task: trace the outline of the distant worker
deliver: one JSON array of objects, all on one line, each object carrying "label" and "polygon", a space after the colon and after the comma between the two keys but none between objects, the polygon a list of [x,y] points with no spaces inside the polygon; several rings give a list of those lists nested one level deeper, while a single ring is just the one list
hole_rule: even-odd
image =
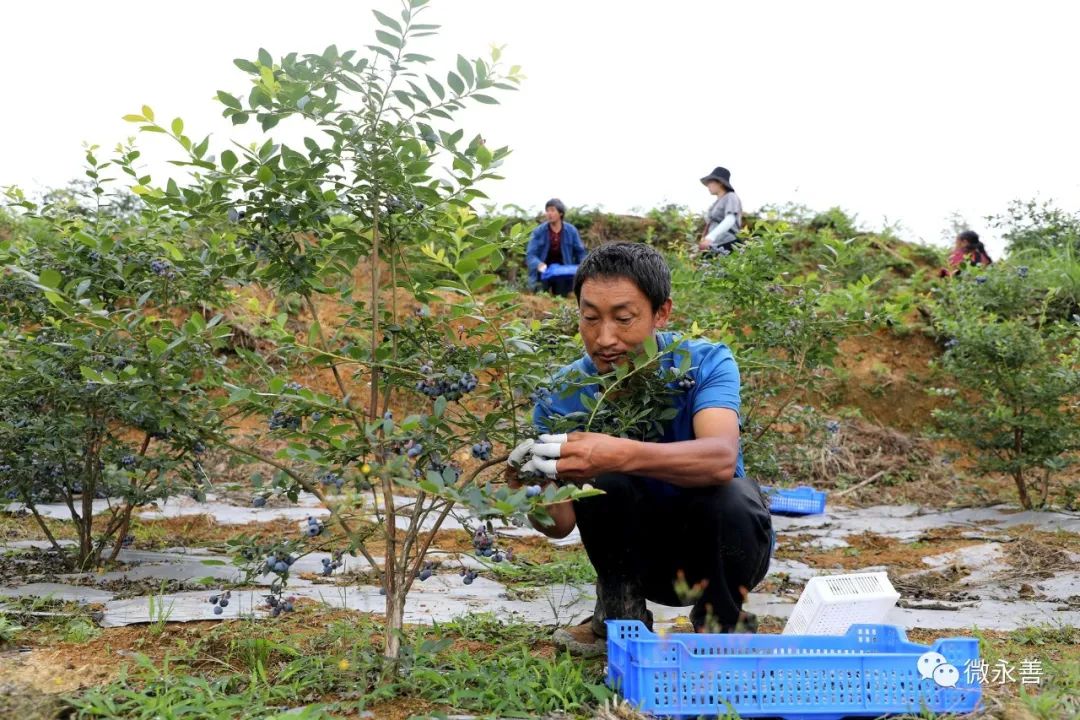
[{"label": "distant worker", "polygon": [[546,221],[538,226],[532,233],[527,250],[526,257],[529,274],[529,286],[534,290],[538,288],[562,296],[569,296],[573,290],[574,276],[572,272],[543,279],[543,273],[551,266],[557,265],[564,266],[567,270],[578,265],[585,257],[587,253],[578,231],[572,224],[564,222],[566,208],[561,200],[555,198],[548,201],[545,206]]},{"label": "distant worker", "polygon": [[948,259],[949,267],[940,271],[940,277],[954,276],[961,273],[965,266],[982,267],[990,265],[992,261],[985,247],[976,232],[970,230],[966,230],[959,233],[955,239],[954,248]]},{"label": "distant worker", "polygon": [[731,172],[723,167],[717,167],[709,174],[700,180],[716,198],[707,213],[705,230],[697,247],[704,252],[729,252],[738,241],[737,234],[742,224],[742,204],[730,182]]}]

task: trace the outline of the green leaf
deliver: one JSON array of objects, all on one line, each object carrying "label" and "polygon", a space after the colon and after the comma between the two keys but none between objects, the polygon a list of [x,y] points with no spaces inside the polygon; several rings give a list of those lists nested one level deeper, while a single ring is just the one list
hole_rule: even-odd
[{"label": "green leaf", "polygon": [[396,49],[401,49],[403,46],[402,40],[397,36],[383,30],[376,30],[375,34],[379,41],[387,45]]},{"label": "green leaf", "polygon": [[104,378],[95,369],[80,364],[80,371],[83,378],[91,382],[100,383],[105,383]]},{"label": "green leaf", "polygon": [[39,282],[42,286],[53,289],[58,289],[62,281],[62,276],[56,270],[50,269],[46,269],[39,274]]},{"label": "green leaf", "polygon": [[273,67],[273,59],[271,55],[266,49],[260,48],[258,52],[258,59],[260,64],[266,67]]},{"label": "green leaf", "polygon": [[164,354],[167,349],[167,343],[162,339],[158,337],[154,337],[147,341],[147,346],[153,357],[158,358]]},{"label": "green leaf", "polygon": [[208,566],[224,566],[228,564],[225,561],[216,559],[205,559],[201,560],[201,564]]},{"label": "green leaf", "polygon": [[465,84],[471,87],[474,83],[474,72],[471,63],[461,55],[457,55],[457,68],[460,75],[464,78]]},{"label": "green leaf", "polygon": [[651,358],[655,357],[658,353],[658,347],[655,335],[651,335],[643,342],[643,347],[648,356]]},{"label": "green leaf", "polygon": [[452,90],[459,95],[463,93],[465,89],[464,84],[459,76],[452,72],[448,72],[447,77],[447,81]]},{"label": "green leaf", "polygon": [[253,74],[259,74],[259,67],[254,63],[245,59],[234,59],[234,64],[240,69]]},{"label": "green leaf", "polygon": [[448,403],[445,396],[440,395],[437,399],[434,404],[433,412],[436,417],[441,418],[446,410]]},{"label": "green leaf", "polygon": [[241,110],[242,106],[238,98],[224,91],[217,91],[217,99],[227,107],[237,110]]},{"label": "green leaf", "polygon": [[445,90],[441,83],[439,83],[436,79],[429,75],[426,75],[427,80],[432,90],[441,101],[445,98]]},{"label": "green leaf", "polygon": [[256,179],[263,184],[270,184],[274,179],[274,174],[271,168],[267,165],[261,165],[256,174]]},{"label": "green leaf", "polygon": [[238,164],[238,159],[235,153],[230,150],[224,150],[221,155],[221,164],[225,171],[230,171]]},{"label": "green leaf", "polygon": [[373,10],[373,13],[378,21],[382,24],[393,29],[399,34],[403,33],[401,25],[397,21],[385,14],[377,10]]},{"label": "green leaf", "polygon": [[147,105],[143,105],[141,109],[144,117],[149,121],[153,123],[154,117],[154,113],[152,109]]},{"label": "green leaf", "polygon": [[177,117],[172,121],[171,126],[172,133],[177,136],[181,135],[183,131],[184,124],[181,118]]}]

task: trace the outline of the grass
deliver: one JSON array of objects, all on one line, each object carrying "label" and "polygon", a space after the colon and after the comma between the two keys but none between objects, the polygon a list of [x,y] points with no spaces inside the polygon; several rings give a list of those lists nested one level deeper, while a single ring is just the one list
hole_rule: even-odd
[{"label": "grass", "polygon": [[603,661],[585,661],[555,652],[545,640],[550,630],[529,624],[500,622],[491,615],[473,615],[432,627],[407,629],[401,669],[388,683],[382,680],[381,625],[367,616],[344,614],[325,623],[312,622],[320,612],[310,608],[288,623],[240,622],[213,626],[193,643],[174,643],[158,661],[139,654],[134,667],[110,684],[67,699],[78,718],[113,717],[136,718],[176,717],[181,707],[185,718],[273,718],[293,708],[303,708],[302,714],[289,713],[288,717],[319,718],[338,717],[374,708],[377,717],[388,704],[413,704],[423,707],[523,718],[558,712],[574,717],[590,717],[591,711],[612,694],[603,686]]},{"label": "grass", "polygon": [[[583,549],[576,549],[564,553],[560,553],[550,562],[532,564],[512,563],[507,562],[495,563],[488,561],[484,563],[494,579],[506,585],[522,587],[539,587],[557,584],[592,585],[596,580],[596,573]],[[485,561],[481,556],[478,560]]]}]

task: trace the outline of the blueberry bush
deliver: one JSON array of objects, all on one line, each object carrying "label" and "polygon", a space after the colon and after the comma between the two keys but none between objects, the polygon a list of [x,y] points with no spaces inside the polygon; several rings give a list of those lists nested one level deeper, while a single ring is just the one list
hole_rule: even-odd
[{"label": "blueberry bush", "polygon": [[[247,95],[218,92],[224,115],[237,125],[255,121],[266,134],[281,122],[307,133],[296,147],[269,136],[247,148],[237,144],[212,155],[208,142],[190,139],[180,119],[160,124],[149,107],[127,117],[143,131],[171,137],[184,154],[177,162],[194,170],[189,183],[141,184],[135,190],[149,207],[177,214],[236,247],[241,259],[237,277],[271,292],[272,301],[251,300],[275,349],[265,354],[238,349],[242,362],[226,384],[230,413],[267,418],[261,429],[227,443],[233,452],[275,467],[275,474],[252,501],[259,506],[271,495],[296,500],[304,490],[324,501],[345,541],[334,547],[320,524],[305,526],[294,543],[238,547],[238,558],[252,573],[277,575],[268,605],[281,608],[292,562],[303,552],[331,553],[324,564],[331,575],[344,552],[362,556],[386,594],[386,656],[398,658],[405,597],[415,579],[426,580],[436,569],[424,557],[453,508],[462,508],[483,524],[525,514],[548,518],[543,506],[588,492],[573,487],[551,488],[541,495],[497,483],[506,448],[522,440],[531,396],[549,368],[528,328],[513,328],[505,320],[516,315],[518,294],[495,287],[507,248],[523,245],[522,229],[479,217],[470,204],[485,197],[477,185],[494,179],[508,151],[454,126],[454,116],[469,104],[494,104],[498,93],[513,90],[521,79],[518,68],[503,69],[498,47],[486,58],[457,57],[450,70],[436,77],[428,68],[433,59],[410,50],[415,40],[434,33],[438,26],[421,22],[425,1],[404,2],[397,18],[375,11],[379,28],[365,54],[330,47],[320,54],[273,56],[266,50],[235,63],[251,82]],[[313,388],[290,380],[290,372],[308,367],[329,382]],[[413,410],[396,417],[390,406]],[[368,547],[378,541],[382,561]]]},{"label": "blueberry bush", "polygon": [[998,263],[983,273],[970,272],[940,288],[935,303],[935,327],[944,342],[945,352],[938,363],[943,383],[932,391],[948,400],[948,404],[934,414],[944,434],[973,450],[978,472],[1001,472],[1013,478],[1021,505],[1026,508],[1044,506],[1051,491],[1051,478],[1076,460],[1072,454],[1080,448],[1080,316],[1060,320],[1047,315],[1056,291],[1038,283],[1028,266]]},{"label": "blueberry bush", "polygon": [[[63,503],[78,528],[77,567],[96,566],[109,543],[114,560],[127,538],[132,513],[135,507],[181,492],[199,495],[208,482],[201,460],[223,425],[210,394],[221,385],[228,328],[209,308],[225,300],[228,254],[214,239],[201,236],[175,214],[137,205],[122,191],[109,191],[117,176],[137,178],[138,151],[124,145],[112,160],[99,161],[96,147],[87,149],[87,183],[71,194],[53,195],[41,204],[30,201],[17,189],[8,189],[10,233],[1,241],[0,314],[0,493],[28,508],[56,550],[62,550],[37,511],[41,503]],[[94,499],[108,499],[109,510],[97,519]]]}]

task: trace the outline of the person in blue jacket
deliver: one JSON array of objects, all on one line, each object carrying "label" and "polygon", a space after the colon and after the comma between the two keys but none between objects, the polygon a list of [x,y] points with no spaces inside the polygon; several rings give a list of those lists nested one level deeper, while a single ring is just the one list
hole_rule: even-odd
[{"label": "person in blue jacket", "polygon": [[561,296],[568,296],[573,290],[573,276],[556,277],[546,281],[540,279],[542,274],[551,264],[577,265],[585,258],[586,250],[577,229],[571,224],[564,222],[566,208],[561,200],[554,198],[545,203],[545,213],[547,220],[533,231],[527,248],[526,256],[530,288],[548,291]]}]

